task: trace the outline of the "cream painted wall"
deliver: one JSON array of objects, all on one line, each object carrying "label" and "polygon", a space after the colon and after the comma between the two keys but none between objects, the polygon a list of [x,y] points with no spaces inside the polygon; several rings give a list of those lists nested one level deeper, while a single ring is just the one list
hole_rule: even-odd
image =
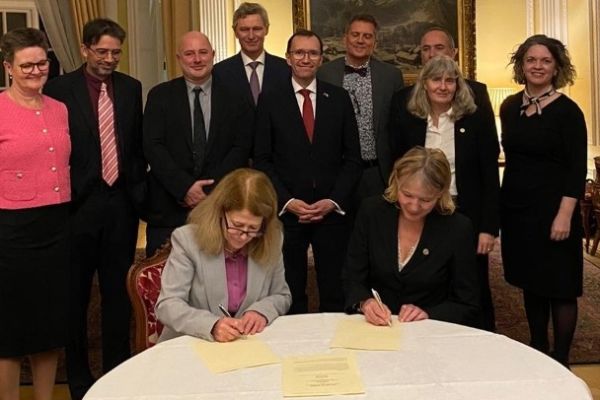
[{"label": "cream painted wall", "polygon": [[515,50],[517,45],[525,39],[527,34],[526,27],[526,9],[524,0],[478,0],[476,4],[476,68],[477,80],[485,83],[490,87],[519,87],[511,80],[511,69],[507,66],[511,53]]}]

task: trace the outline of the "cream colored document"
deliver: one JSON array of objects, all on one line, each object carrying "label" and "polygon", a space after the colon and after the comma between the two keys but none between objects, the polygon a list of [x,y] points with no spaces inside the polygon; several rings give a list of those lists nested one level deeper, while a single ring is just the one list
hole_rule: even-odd
[{"label": "cream colored document", "polygon": [[245,368],[277,363],[281,361],[265,343],[253,336],[248,336],[247,338],[225,343],[213,342],[209,342],[202,340],[198,340],[194,347],[197,353],[207,368],[214,373],[220,373]]},{"label": "cream colored document", "polygon": [[354,353],[339,353],[334,354],[283,358],[283,397],[289,397],[333,395],[356,394],[364,393],[356,359]]},{"label": "cream colored document", "polygon": [[392,351],[399,350],[400,346],[400,324],[396,321],[393,322],[392,327],[386,326],[375,326],[366,322],[364,319],[350,318],[339,320],[334,337],[330,344],[330,348],[342,348],[364,350],[383,350]]}]

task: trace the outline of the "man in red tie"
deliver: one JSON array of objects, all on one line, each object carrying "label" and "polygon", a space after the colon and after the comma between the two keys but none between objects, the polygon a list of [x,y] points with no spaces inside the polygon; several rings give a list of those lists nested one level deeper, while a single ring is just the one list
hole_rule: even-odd
[{"label": "man in red tie", "polygon": [[357,126],[351,101],[347,92],[341,88],[316,79],[316,72],[322,61],[323,42],[313,31],[299,30],[288,41],[286,58],[292,72],[292,77],[286,84],[262,94],[258,106],[254,154],[255,166],[269,175],[277,191],[278,196],[280,217],[284,225],[284,241],[283,250],[286,278],[292,293],[292,306],[289,313],[302,313],[308,311],[308,301],[306,291],[308,245],[312,246],[317,274],[320,302],[320,311],[329,312],[342,311],[344,302],[341,284],[341,271],[345,260],[349,226],[347,214],[351,205],[350,201],[360,177],[362,168]]},{"label": "man in red tie", "polygon": [[142,99],[140,82],[129,76],[115,71],[121,58],[125,31],[116,23],[107,19],[95,19],[87,23],[83,29],[81,52],[86,62],[81,68],[49,81],[44,90],[49,95],[66,104],[69,114],[69,130],[72,146],[70,165],[72,192],[71,223],[72,227],[72,259],[70,340],[66,348],[68,378],[72,399],[81,399],[94,381],[88,362],[87,335],[87,313],[93,276],[97,271],[101,296],[102,344],[103,372],[107,372],[130,356],[129,339],[130,305],[126,290],[126,276],[134,257],[141,206],[145,193],[144,185],[146,166],[142,151]]}]

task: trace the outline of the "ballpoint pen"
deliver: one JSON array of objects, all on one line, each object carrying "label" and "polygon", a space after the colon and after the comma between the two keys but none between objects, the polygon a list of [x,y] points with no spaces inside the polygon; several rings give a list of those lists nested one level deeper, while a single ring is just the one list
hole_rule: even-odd
[{"label": "ballpoint pen", "polygon": [[[233,318],[226,308],[222,305],[224,304],[219,304],[218,307],[225,317],[232,318]],[[239,333],[241,334],[240,338],[245,339],[247,336],[241,332]]]},{"label": "ballpoint pen", "polygon": [[[379,294],[376,290],[372,288],[371,290],[374,297],[381,310],[385,312],[385,309],[383,303]],[[393,327],[392,326],[391,318],[389,319],[388,319],[387,323],[389,327]]]}]

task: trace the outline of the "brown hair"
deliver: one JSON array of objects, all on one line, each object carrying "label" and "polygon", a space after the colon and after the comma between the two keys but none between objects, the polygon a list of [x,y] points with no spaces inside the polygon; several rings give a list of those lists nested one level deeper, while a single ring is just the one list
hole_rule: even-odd
[{"label": "brown hair", "polygon": [[40,30],[32,28],[20,28],[9,31],[0,38],[0,49],[4,61],[12,64],[15,52],[30,47],[40,47],[46,52],[48,51],[49,45],[45,34]]},{"label": "brown hair", "polygon": [[248,245],[248,255],[260,265],[267,266],[275,262],[280,258],[282,241],[282,227],[277,215],[277,198],[276,193],[268,177],[262,172],[247,168],[241,168],[230,173],[221,180],[208,197],[192,210],[187,222],[195,226],[195,235],[199,248],[210,255],[217,255],[223,251],[225,242],[223,220],[225,212],[247,210],[254,215],[263,218],[263,235],[250,241]]},{"label": "brown hair", "polygon": [[513,64],[513,80],[520,84],[527,84],[523,69],[524,59],[525,55],[530,48],[535,45],[541,45],[546,47],[552,55],[556,63],[557,74],[552,79],[553,88],[561,88],[567,85],[573,85],[576,75],[575,68],[571,62],[568,51],[563,43],[556,39],[540,34],[529,37],[524,41],[512,55],[509,64]]},{"label": "brown hair", "polygon": [[267,12],[265,8],[261,5],[257,3],[243,2],[235,11],[233,15],[233,29],[235,30],[238,20],[246,17],[250,15],[258,15],[260,16],[265,27],[268,28],[269,26],[269,20]]},{"label": "brown hair", "polygon": [[417,176],[421,178],[426,186],[432,190],[441,194],[436,205],[436,209],[440,214],[447,215],[451,214],[455,211],[455,206],[449,191],[451,180],[451,171],[449,163],[443,151],[436,149],[430,149],[419,146],[416,146],[410,150],[401,158],[394,163],[393,169],[388,181],[388,186],[384,193],[384,199],[390,203],[397,204],[398,200],[398,191],[406,180]]}]

